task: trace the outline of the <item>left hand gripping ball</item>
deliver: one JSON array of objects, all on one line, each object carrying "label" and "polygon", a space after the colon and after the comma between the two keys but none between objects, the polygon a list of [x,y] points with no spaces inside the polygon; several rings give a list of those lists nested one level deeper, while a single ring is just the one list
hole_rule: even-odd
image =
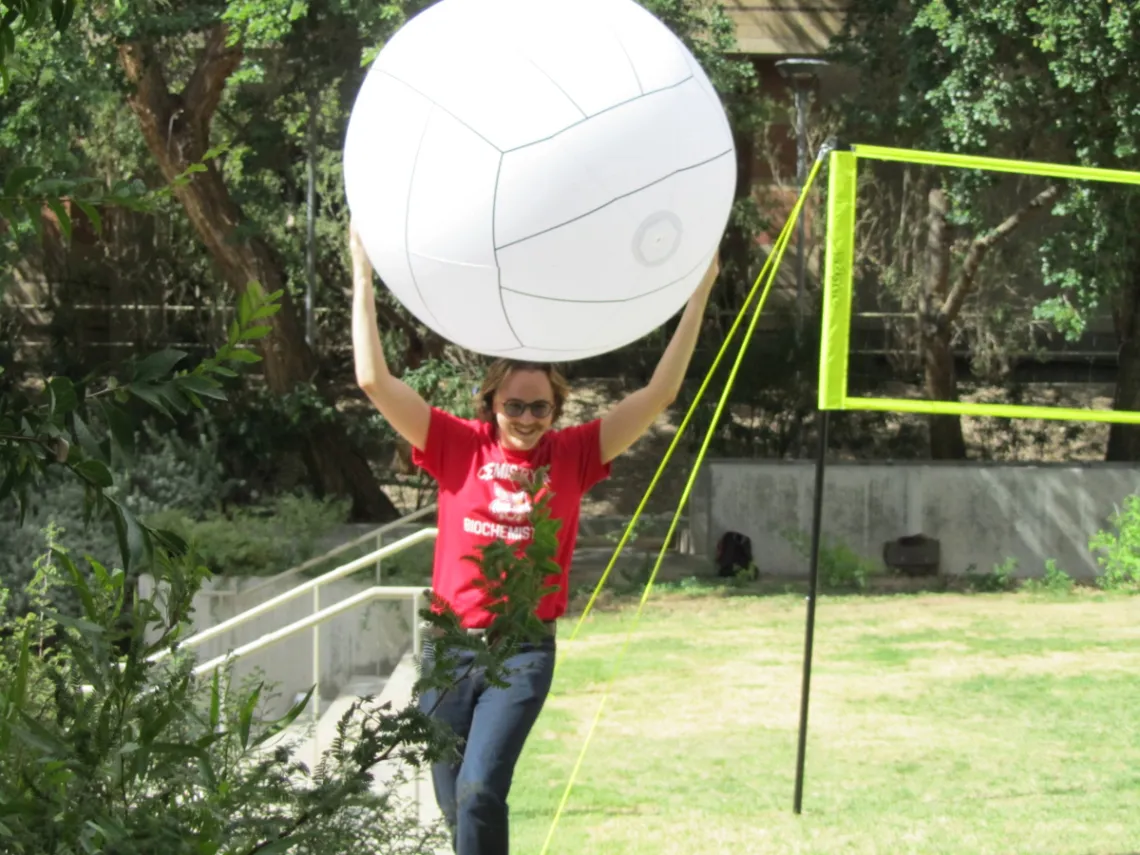
[{"label": "left hand gripping ball", "polygon": [[633,0],[441,0],[408,22],[386,45],[369,71],[352,111],[344,152],[345,185],[352,216],[370,259],[386,286],[420,321],[451,342],[482,354],[545,361],[580,359],[617,349],[648,334],[680,310],[701,281],[727,225],[735,191],[736,159],[730,128],[721,103],[696,59],[664,25]]}]

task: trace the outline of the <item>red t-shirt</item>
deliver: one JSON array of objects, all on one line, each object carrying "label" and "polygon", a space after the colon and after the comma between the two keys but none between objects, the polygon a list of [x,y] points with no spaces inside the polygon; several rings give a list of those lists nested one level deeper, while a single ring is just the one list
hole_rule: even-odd
[{"label": "red t-shirt", "polygon": [[540,601],[536,616],[547,621],[564,615],[568,601],[568,576],[578,531],[581,499],[592,486],[609,476],[611,467],[601,461],[600,420],[573,427],[548,431],[530,452],[517,452],[500,446],[493,423],[462,419],[433,407],[425,450],[413,449],[412,461],[437,480],[439,487],[437,537],[433,570],[433,592],[459,615],[465,627],[488,627],[494,616],[485,610],[487,594],[475,584],[483,577],[478,566],[464,557],[480,554],[476,548],[498,539],[523,549],[534,535],[528,519],[531,508],[525,485],[536,469],[549,466],[546,485],[551,494],[550,516],[561,521],[558,551],[554,559],[561,569],[560,575],[549,577],[546,583],[560,587]]}]

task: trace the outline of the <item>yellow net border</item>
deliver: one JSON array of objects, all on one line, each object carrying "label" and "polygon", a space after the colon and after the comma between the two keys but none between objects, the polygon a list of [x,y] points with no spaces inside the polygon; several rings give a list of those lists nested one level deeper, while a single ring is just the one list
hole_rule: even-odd
[{"label": "yellow net border", "polygon": [[1140,185],[1140,173],[1136,172],[863,145],[855,145],[848,151],[831,151],[829,166],[829,188],[818,407],[822,410],[872,410],[903,413],[1140,424],[1140,412],[1006,404],[991,404],[911,399],[853,397],[847,395],[855,239],[858,160],[878,160],[1085,181]]}]

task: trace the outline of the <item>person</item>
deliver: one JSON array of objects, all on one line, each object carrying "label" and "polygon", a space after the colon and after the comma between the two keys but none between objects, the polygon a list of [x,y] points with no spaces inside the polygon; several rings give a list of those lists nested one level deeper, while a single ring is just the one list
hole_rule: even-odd
[{"label": "person", "polygon": [[[688,304],[648,384],[623,398],[601,417],[580,425],[556,427],[570,393],[565,378],[553,365],[498,360],[487,371],[478,394],[479,418],[466,420],[429,405],[420,395],[388,370],[377,326],[372,268],[355,228],[350,228],[353,287],[352,333],[357,383],[377,409],[412,449],[412,460],[438,482],[438,517],[432,581],[435,597],[455,611],[465,632],[478,636],[491,622],[479,567],[464,558],[495,539],[524,547],[531,532],[527,521],[532,507],[525,480],[545,466],[551,517],[559,519],[558,590],[542,598],[536,614],[549,631],[540,641],[521,644],[506,663],[508,687],[488,686],[459,652],[458,683],[441,697],[429,689],[419,703],[458,735],[461,756],[458,762],[433,763],[432,776],[436,798],[458,855],[507,855],[509,850],[508,799],[515,766],[552,686],[556,650],[555,629],[568,604],[568,575],[575,545],[583,494],[610,474],[612,461],[633,445],[678,395],[696,343],[709,294],[720,269],[716,257]],[[432,664],[432,644],[424,644],[424,669]]]}]

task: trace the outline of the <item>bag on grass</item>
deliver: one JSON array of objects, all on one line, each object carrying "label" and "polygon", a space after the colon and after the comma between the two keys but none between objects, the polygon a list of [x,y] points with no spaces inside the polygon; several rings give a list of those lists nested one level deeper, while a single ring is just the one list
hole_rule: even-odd
[{"label": "bag on grass", "polygon": [[749,537],[736,531],[726,531],[717,542],[716,559],[719,577],[734,577],[741,571],[751,571],[753,564],[752,544]]}]

